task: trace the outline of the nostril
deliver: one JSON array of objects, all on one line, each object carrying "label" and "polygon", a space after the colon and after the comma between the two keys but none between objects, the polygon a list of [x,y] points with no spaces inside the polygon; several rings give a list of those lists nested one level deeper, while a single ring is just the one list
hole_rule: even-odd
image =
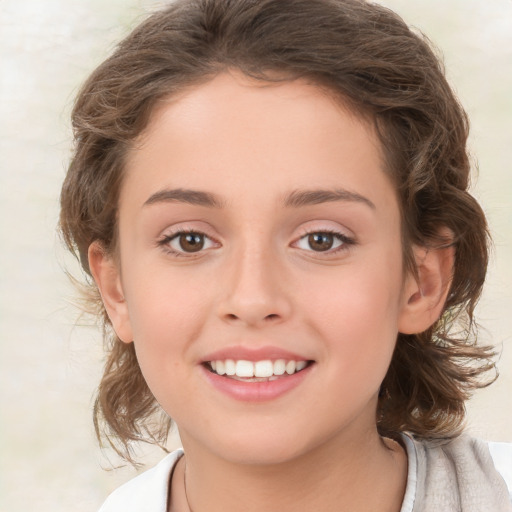
[{"label": "nostril", "polygon": [[278,318],[279,315],[275,314],[270,314],[265,317],[266,320],[272,320],[276,318]]}]

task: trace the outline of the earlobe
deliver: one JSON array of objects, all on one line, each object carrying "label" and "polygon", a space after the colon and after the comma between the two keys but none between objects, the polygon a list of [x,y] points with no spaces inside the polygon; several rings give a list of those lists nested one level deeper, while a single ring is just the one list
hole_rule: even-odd
[{"label": "earlobe", "polygon": [[403,302],[398,327],[400,332],[404,334],[415,334],[425,331],[437,321],[442,313],[451,284],[455,253],[454,247],[451,245],[439,247],[417,247],[413,248],[417,271],[417,276],[409,274],[406,279],[403,294]]},{"label": "earlobe", "polygon": [[117,335],[123,342],[128,343],[133,341],[132,331],[127,304],[124,295],[118,266],[112,257],[107,253],[99,242],[94,242],[89,246],[88,253],[89,267],[101,295],[102,300],[113,327]]}]

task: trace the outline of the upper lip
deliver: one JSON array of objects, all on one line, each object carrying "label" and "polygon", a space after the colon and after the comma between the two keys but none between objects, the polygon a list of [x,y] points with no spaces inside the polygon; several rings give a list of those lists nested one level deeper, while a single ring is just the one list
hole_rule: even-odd
[{"label": "upper lip", "polygon": [[268,346],[254,348],[250,348],[242,346],[230,346],[210,353],[203,358],[203,362],[231,359],[234,360],[245,360],[255,362],[265,360],[276,360],[281,359],[299,361],[308,361],[308,358],[278,347]]}]

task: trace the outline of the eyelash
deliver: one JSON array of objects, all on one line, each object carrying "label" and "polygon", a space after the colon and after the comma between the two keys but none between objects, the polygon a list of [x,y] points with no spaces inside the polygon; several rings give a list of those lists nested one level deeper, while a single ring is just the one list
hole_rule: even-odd
[{"label": "eyelash", "polygon": [[300,236],[294,244],[296,244],[307,237],[317,234],[326,235],[331,235],[341,243],[338,247],[324,251],[313,251],[315,250],[307,251],[317,254],[329,256],[335,255],[343,251],[347,250],[352,246],[356,244],[356,241],[352,238],[338,231],[330,229],[324,229],[318,230],[306,231]]},{"label": "eyelash", "polygon": [[179,257],[185,257],[192,258],[199,255],[203,251],[202,247],[199,251],[187,253],[186,251],[178,251],[173,249],[170,245],[171,242],[176,239],[183,235],[192,234],[201,236],[205,239],[214,240],[206,234],[198,230],[188,229],[182,229],[180,228],[171,234],[165,235],[157,242],[158,246],[162,247],[166,252],[174,256]]},{"label": "eyelash", "polygon": [[[171,248],[170,243],[182,235],[191,234],[198,235],[210,240],[214,241],[214,243],[218,243],[206,234],[198,230],[188,229],[177,229],[174,233],[163,236],[157,243],[158,246],[163,248],[167,253],[177,257],[186,257],[190,258],[195,256],[199,256],[204,250],[203,248],[196,252],[177,251]],[[318,230],[306,231],[293,243],[294,245],[309,236],[317,234],[327,235],[331,235],[342,244],[334,249],[329,249],[325,251],[316,251],[312,250],[308,251],[317,254],[334,255],[340,252],[348,250],[349,247],[355,245],[356,241],[352,238],[335,230],[324,229],[322,230]]]}]

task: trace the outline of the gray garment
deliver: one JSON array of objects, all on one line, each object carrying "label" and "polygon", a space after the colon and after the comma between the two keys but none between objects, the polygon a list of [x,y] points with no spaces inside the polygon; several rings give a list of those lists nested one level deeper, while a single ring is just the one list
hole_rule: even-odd
[{"label": "gray garment", "polygon": [[490,452],[488,443],[464,435],[449,441],[417,441],[407,436],[403,436],[407,449],[409,465],[407,489],[401,512],[512,512],[512,502],[509,489],[498,469],[508,474],[512,465],[512,445],[502,444],[500,452],[503,468],[496,469],[495,462]]},{"label": "gray garment", "polygon": [[[400,512],[512,512],[512,502],[504,480],[501,475],[506,478],[512,494],[512,444],[500,444],[498,450],[493,450],[492,458],[487,443],[465,436],[449,441],[433,443],[414,440],[404,434],[403,439],[407,450],[408,462],[408,475],[406,491],[402,507]],[[172,472],[176,463],[183,454],[183,450],[177,450],[166,457],[156,466],[131,480],[112,493],[98,512],[167,512],[167,500]]]}]

